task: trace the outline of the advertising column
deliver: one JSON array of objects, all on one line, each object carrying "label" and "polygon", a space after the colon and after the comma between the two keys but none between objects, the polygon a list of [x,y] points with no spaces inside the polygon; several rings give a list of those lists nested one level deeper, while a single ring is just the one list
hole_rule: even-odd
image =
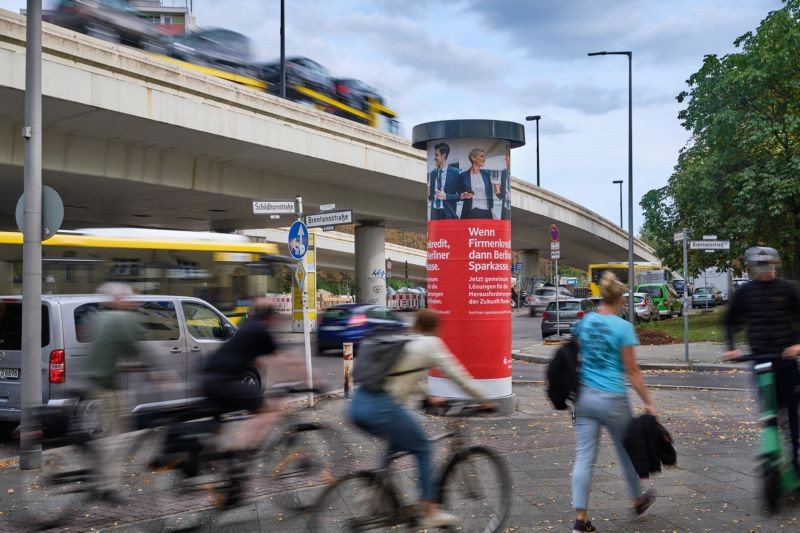
[{"label": "advertising column", "polygon": [[[521,124],[489,120],[456,120],[427,123],[416,126],[413,131],[413,147],[427,150],[427,233],[428,307],[438,312],[442,323],[441,336],[451,350],[503,410],[513,410],[511,379],[511,250],[510,149],[524,145],[524,129]],[[429,379],[430,394],[458,398],[466,396],[458,387],[436,373],[432,373]]]}]

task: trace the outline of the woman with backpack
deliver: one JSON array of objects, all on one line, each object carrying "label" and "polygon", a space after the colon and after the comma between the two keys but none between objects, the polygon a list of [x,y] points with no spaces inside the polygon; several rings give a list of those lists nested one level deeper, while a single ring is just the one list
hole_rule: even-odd
[{"label": "woman with backpack", "polygon": [[655,411],[635,357],[634,346],[639,344],[633,325],[618,316],[624,303],[623,294],[626,289],[613,273],[605,272],[600,280],[602,303],[597,313],[590,313],[577,324],[574,331],[582,358],[580,366],[578,396],[575,409],[576,455],[572,478],[572,495],[576,516],[573,526],[573,533],[593,532],[597,530],[588,518],[588,503],[593,467],[597,455],[601,426],[607,429],[613,441],[626,483],[629,495],[633,500],[634,517],[642,516],[655,502],[655,493],[652,489],[642,492],[639,477],[623,445],[624,434],[633,418],[627,392],[626,379],[644,403],[647,413],[655,416]]},{"label": "woman with backpack", "polygon": [[[412,335],[394,336],[390,338],[365,339],[360,347],[354,370],[354,378],[358,386],[348,407],[347,415],[356,426],[388,443],[388,454],[402,451],[412,453],[417,461],[421,494],[419,527],[424,528],[436,528],[454,525],[458,518],[439,509],[435,499],[435,483],[431,458],[431,445],[425,432],[410,410],[405,405],[411,397],[426,392],[422,382],[430,368],[435,368],[458,385],[472,397],[490,407],[482,390],[443,342],[436,334],[439,322],[438,313],[423,308],[417,313]],[[391,359],[385,363],[375,360],[381,357]],[[370,344],[384,346],[377,349]],[[429,398],[434,404],[436,398]]]}]

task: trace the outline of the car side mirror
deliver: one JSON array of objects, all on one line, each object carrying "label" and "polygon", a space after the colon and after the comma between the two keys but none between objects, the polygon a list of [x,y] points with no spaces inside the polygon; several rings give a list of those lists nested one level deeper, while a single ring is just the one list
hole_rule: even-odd
[{"label": "car side mirror", "polygon": [[224,323],[221,329],[221,338],[226,339],[227,339],[233,336],[236,330],[235,331],[235,327],[228,323]]}]

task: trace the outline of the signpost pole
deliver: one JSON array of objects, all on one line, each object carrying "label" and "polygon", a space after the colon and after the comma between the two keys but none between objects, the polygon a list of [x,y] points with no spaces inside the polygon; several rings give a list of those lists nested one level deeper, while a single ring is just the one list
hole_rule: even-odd
[{"label": "signpost pole", "polygon": [[24,101],[24,203],[23,226],[23,276],[21,390],[21,416],[22,428],[20,446],[19,464],[21,469],[35,469],[41,467],[42,449],[33,437],[35,430],[32,416],[33,408],[42,402],[41,346],[42,236],[42,187],[41,164],[42,139],[41,66],[41,0],[27,0],[26,83]]},{"label": "signpost pole", "polygon": [[[310,333],[308,318],[307,265],[307,255],[305,252],[300,260],[298,266],[302,265],[303,273],[302,282],[300,287],[302,298],[303,332],[306,370],[307,385],[309,389],[313,388],[313,378],[311,354]],[[298,195],[295,199],[295,212],[298,221],[302,223],[303,215],[302,197]],[[310,408],[314,406],[314,396],[313,391],[309,390],[308,395],[308,400]]]},{"label": "signpost pole", "polygon": [[688,326],[689,297],[688,292],[689,288],[688,283],[688,268],[687,235],[688,231],[685,227],[683,230],[683,238],[682,242],[683,246],[683,266],[684,288],[683,308],[684,326],[684,338],[685,358],[685,362],[689,362]]}]

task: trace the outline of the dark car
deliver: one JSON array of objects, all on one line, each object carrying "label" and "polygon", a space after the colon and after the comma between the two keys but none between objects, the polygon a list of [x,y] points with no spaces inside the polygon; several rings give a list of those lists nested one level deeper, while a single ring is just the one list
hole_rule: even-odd
[{"label": "dark car", "polygon": [[198,65],[205,65],[247,76],[257,76],[257,70],[251,66],[252,59],[250,39],[244,35],[227,29],[207,29],[175,38],[172,42],[169,49],[169,56]]},{"label": "dark car", "polygon": [[588,299],[580,299],[570,298],[549,303],[542,315],[541,330],[543,339],[560,332],[561,334],[570,333],[573,327],[584,317],[586,313],[597,311],[596,305]]},{"label": "dark car", "polygon": [[684,297],[684,292],[688,285],[688,296],[692,296],[693,290],[691,284],[687,284],[684,279],[677,279],[672,281],[672,286],[675,290],[679,296]]},{"label": "dark car", "polygon": [[401,332],[406,331],[406,324],[399,315],[387,308],[382,306],[363,304],[342,304],[330,308],[324,311],[318,323],[317,342],[317,354],[321,355],[327,350],[335,350],[341,352],[343,343],[350,342],[354,343],[354,354],[357,354],[357,348],[364,337],[377,327],[385,327],[390,330]]},{"label": "dark car", "polygon": [[368,112],[370,100],[378,104],[383,104],[383,99],[376,89],[360,80],[354,79],[338,79],[334,80],[337,99],[344,104],[364,112]]},{"label": "dark car", "polygon": [[[329,71],[322,65],[306,57],[292,57],[286,59],[286,73],[287,95],[299,98],[303,95],[292,94],[292,89],[296,86],[306,87],[330,97],[336,97],[335,84]],[[259,73],[259,78],[268,83],[270,92],[276,93],[280,91],[280,61],[258,65]]]},{"label": "dark car", "polygon": [[151,51],[163,52],[165,48],[163,41],[164,34],[152,24],[142,17],[139,11],[131,7],[123,0],[60,0],[53,11],[49,11],[42,17],[45,21],[97,38],[111,42],[120,43]]}]

